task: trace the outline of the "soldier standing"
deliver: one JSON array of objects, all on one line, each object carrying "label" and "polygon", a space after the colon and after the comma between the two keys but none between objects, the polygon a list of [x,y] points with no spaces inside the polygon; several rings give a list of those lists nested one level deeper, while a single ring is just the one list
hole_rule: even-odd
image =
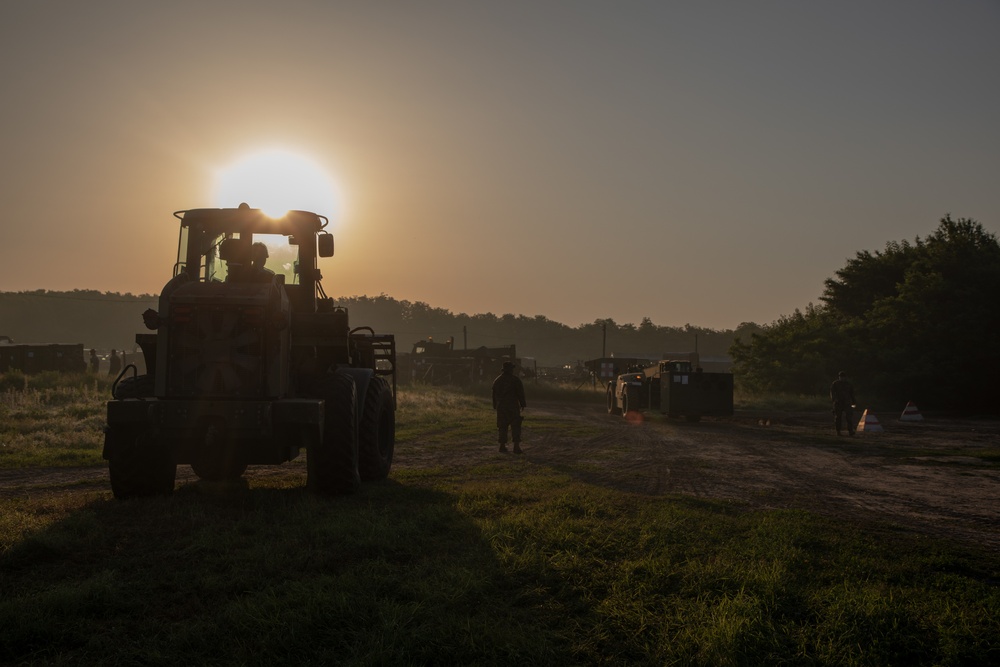
[{"label": "soldier standing", "polygon": [[855,433],[852,410],[856,403],[853,386],[847,379],[846,372],[840,371],[837,379],[832,384],[830,394],[833,405],[833,410],[835,417],[835,427],[838,435],[842,435],[842,417],[846,417],[846,426],[849,436],[853,437]]},{"label": "soldier standing", "polygon": [[99,370],[100,363],[100,359],[97,355],[96,350],[97,349],[91,348],[90,357],[90,369],[92,373],[97,374]]},{"label": "soldier standing", "polygon": [[111,350],[111,355],[109,359],[109,376],[117,376],[121,369],[121,358],[117,355],[117,351],[114,349]]},{"label": "soldier standing", "polygon": [[520,447],[521,435],[522,411],[526,406],[524,390],[522,381],[513,374],[515,366],[510,360],[502,363],[502,372],[494,381],[492,387],[492,396],[493,406],[497,413],[497,424],[499,435],[499,452],[507,452],[508,426],[513,442],[513,452],[517,454],[523,453]]}]

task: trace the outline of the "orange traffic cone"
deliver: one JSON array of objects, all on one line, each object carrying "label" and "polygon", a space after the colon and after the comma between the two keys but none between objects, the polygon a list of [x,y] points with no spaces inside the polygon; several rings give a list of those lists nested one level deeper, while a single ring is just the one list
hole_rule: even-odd
[{"label": "orange traffic cone", "polygon": [[916,405],[910,400],[906,405],[904,410],[899,419],[901,421],[922,421],[923,417]]},{"label": "orange traffic cone", "polygon": [[877,417],[866,409],[863,414],[859,422],[856,430],[859,432],[863,431],[870,432],[882,432],[883,429]]}]

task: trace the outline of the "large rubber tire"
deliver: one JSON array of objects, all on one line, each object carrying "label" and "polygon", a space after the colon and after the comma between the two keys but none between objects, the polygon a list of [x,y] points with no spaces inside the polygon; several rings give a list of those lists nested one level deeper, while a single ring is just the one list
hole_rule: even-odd
[{"label": "large rubber tire", "polygon": [[622,402],[621,413],[623,416],[627,416],[629,409],[629,402],[630,404],[629,393],[627,389],[622,396]]},{"label": "large rubber tire", "polygon": [[310,443],[307,449],[307,490],[322,495],[344,495],[356,492],[361,484],[358,469],[358,427],[356,386],[353,378],[346,373],[336,372],[321,379],[318,389],[324,400],[324,424],[322,438],[317,443]]},{"label": "large rubber tire", "polygon": [[608,385],[606,394],[607,400],[607,413],[610,415],[618,415],[622,414],[621,410],[617,405],[616,397],[614,392],[615,388],[615,384],[611,381]]},{"label": "large rubber tire", "polygon": [[394,400],[391,388],[387,380],[379,375],[370,380],[366,393],[359,430],[358,468],[361,481],[376,481],[386,479],[389,473],[394,452],[395,432],[395,411]]},{"label": "large rubber tire", "polygon": [[220,427],[210,424],[205,426],[200,436],[201,443],[197,454],[191,462],[192,471],[201,479],[208,481],[232,481],[240,478],[248,467],[245,456],[240,447],[238,442],[228,439]]},{"label": "large rubber tire", "polygon": [[176,463],[169,447],[152,441],[144,430],[131,427],[109,427],[106,434],[109,456],[109,474],[113,493],[116,499],[124,499],[165,495],[173,494],[176,474]]}]

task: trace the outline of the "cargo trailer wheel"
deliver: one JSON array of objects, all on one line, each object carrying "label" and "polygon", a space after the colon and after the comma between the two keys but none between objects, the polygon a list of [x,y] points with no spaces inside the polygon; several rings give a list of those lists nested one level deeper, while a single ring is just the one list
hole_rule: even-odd
[{"label": "cargo trailer wheel", "polygon": [[382,376],[375,376],[369,383],[365,398],[359,430],[358,467],[361,481],[383,480],[388,476],[394,451],[395,430],[394,399],[389,383]]},{"label": "cargo trailer wheel", "polygon": [[356,492],[360,483],[358,467],[358,429],[356,385],[353,378],[345,373],[336,372],[320,379],[315,393],[324,399],[324,423],[322,439],[307,446],[307,488],[312,492],[324,495],[344,495]]},{"label": "cargo trailer wheel", "polygon": [[176,465],[170,448],[156,443],[149,437],[148,432],[136,427],[109,427],[105,435],[109,464],[109,474],[113,493],[116,499],[123,499],[161,495],[169,495],[173,493],[176,473]]},{"label": "cargo trailer wheel", "polygon": [[614,390],[614,383],[609,383],[606,394],[607,394],[607,413],[610,415],[619,415],[623,412],[618,408]]}]

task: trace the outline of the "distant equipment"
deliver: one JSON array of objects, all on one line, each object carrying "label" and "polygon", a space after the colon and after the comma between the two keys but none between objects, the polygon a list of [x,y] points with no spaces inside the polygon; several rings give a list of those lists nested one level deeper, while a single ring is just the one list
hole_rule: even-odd
[{"label": "distant equipment", "polygon": [[450,337],[447,342],[442,343],[431,340],[421,340],[413,344],[410,354],[400,354],[399,363],[401,381],[441,385],[465,386],[493,381],[501,371],[503,362],[510,361],[520,368],[515,345],[496,347],[482,347],[460,350],[454,349],[454,340]]},{"label": "distant equipment", "polygon": [[49,344],[45,345],[13,344],[9,337],[4,336],[0,338],[0,372],[7,372],[11,370],[19,370],[28,375],[48,371],[75,373],[86,371],[86,363],[84,359],[84,344]]},{"label": "distant equipment", "polygon": [[609,414],[622,415],[649,409],[657,410],[671,417],[683,417],[690,421],[698,421],[704,416],[731,416],[733,412],[733,376],[728,373],[707,373],[695,367],[688,360],[663,360],[649,367],[634,366],[607,383],[607,409]]}]

